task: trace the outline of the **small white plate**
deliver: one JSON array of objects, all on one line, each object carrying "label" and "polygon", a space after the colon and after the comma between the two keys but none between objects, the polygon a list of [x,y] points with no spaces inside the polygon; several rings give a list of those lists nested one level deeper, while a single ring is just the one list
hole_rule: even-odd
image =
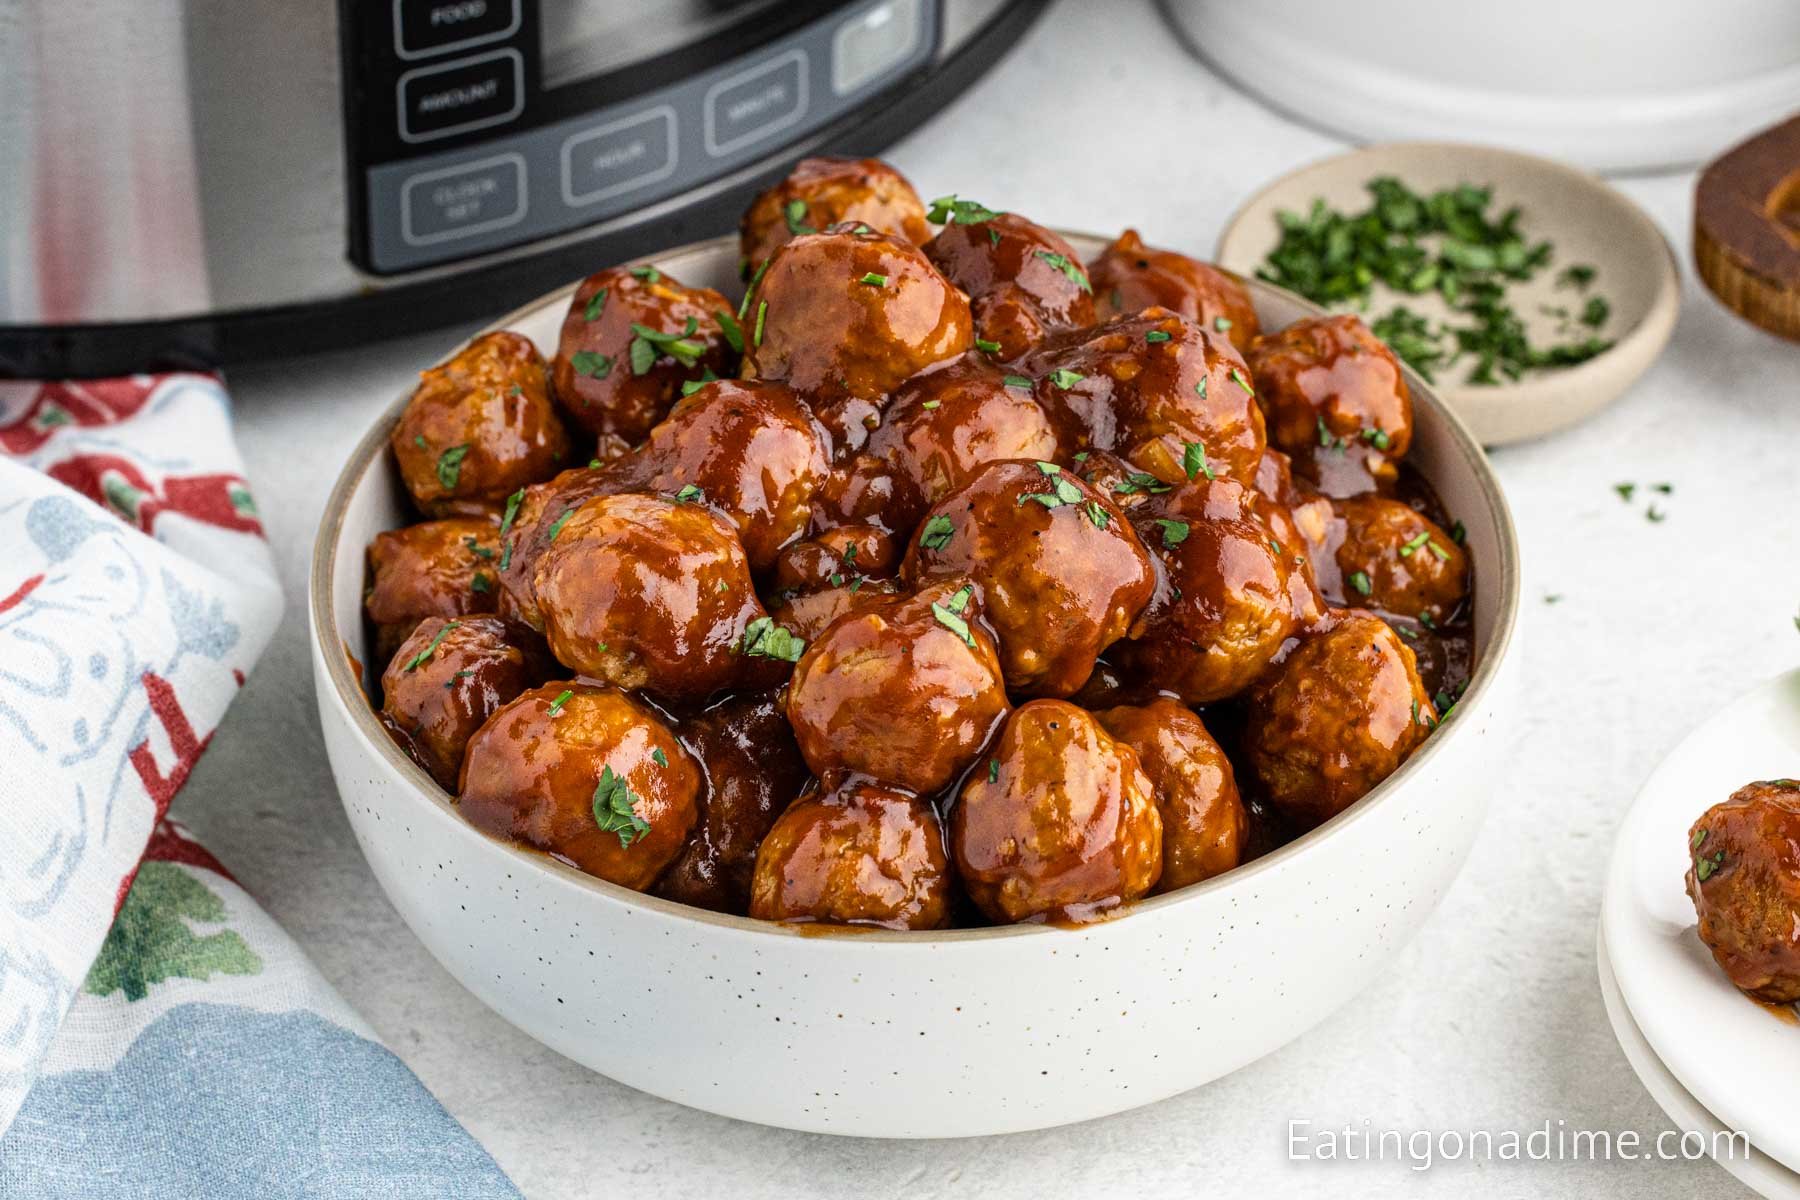
[{"label": "small white plate", "polygon": [[1663,1064],[1694,1098],[1728,1127],[1747,1132],[1756,1148],[1796,1172],[1800,1165],[1800,1026],[1743,995],[1728,981],[1696,934],[1697,918],[1684,886],[1690,826],[1704,811],[1749,781],[1800,774],[1800,670],[1767,682],[1713,716],[1687,736],[1656,769],[1639,794],[1618,835],[1604,893],[1600,927],[1621,994],[1638,1028]]},{"label": "small white plate", "polygon": [[1688,1092],[1657,1057],[1635,1022],[1620,993],[1603,934],[1597,937],[1597,968],[1602,999],[1617,1040],[1628,1061],[1650,1095],[1682,1131],[1696,1131],[1707,1138],[1708,1152],[1720,1166],[1768,1200],[1800,1200],[1800,1176],[1752,1148],[1746,1157],[1720,1157],[1712,1152],[1724,1142],[1717,1140],[1727,1133],[1726,1127]]},{"label": "small white plate", "polygon": [[[1494,188],[1493,216],[1515,205],[1522,208],[1521,231],[1529,243],[1547,239],[1555,247],[1552,262],[1531,281],[1510,285],[1507,298],[1527,326],[1534,345],[1560,341],[1557,318],[1540,311],[1541,305],[1579,310],[1589,296],[1605,296],[1611,307],[1609,318],[1595,333],[1615,341],[1611,349],[1575,367],[1529,372],[1520,380],[1490,387],[1463,384],[1466,364],[1438,370],[1434,390],[1466,421],[1484,445],[1503,445],[1542,436],[1579,422],[1619,397],[1658,358],[1672,333],[1679,307],[1679,281],[1672,250],[1652,219],[1631,200],[1592,175],[1549,159],[1485,146],[1418,142],[1369,146],[1308,165],[1273,182],[1246,202],[1228,222],[1214,255],[1220,266],[1252,276],[1280,240],[1279,211],[1308,212],[1316,197],[1342,212],[1361,211],[1371,202],[1365,185],[1374,178],[1392,175],[1420,193],[1465,183]],[[1450,312],[1437,295],[1404,296],[1378,288],[1367,316],[1370,320],[1398,302],[1436,321]],[[1591,264],[1598,274],[1586,291],[1555,287],[1557,273],[1572,264]]]}]

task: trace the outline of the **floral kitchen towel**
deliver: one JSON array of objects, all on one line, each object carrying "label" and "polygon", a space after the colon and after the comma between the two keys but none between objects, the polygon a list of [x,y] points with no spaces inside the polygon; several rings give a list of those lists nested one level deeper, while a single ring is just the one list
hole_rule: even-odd
[{"label": "floral kitchen towel", "polygon": [[517,1196],[494,1162],[372,1035],[222,865],[164,816],[281,616],[282,599],[231,435],[225,392],[210,375],[174,374],[76,384],[0,384],[0,1197]]}]

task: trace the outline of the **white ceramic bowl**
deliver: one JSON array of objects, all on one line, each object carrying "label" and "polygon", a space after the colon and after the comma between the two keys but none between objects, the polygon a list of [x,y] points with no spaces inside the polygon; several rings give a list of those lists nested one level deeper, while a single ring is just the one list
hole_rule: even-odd
[{"label": "white ceramic bowl", "polygon": [[[887,1137],[979,1135],[1052,1126],[1125,1110],[1211,1081],[1287,1043],[1364,988],[1426,919],[1465,859],[1497,777],[1498,731],[1512,704],[1508,650],[1518,603],[1517,545],[1507,506],[1477,443],[1416,378],[1415,458],[1466,527],[1477,574],[1476,633],[1480,665],[1455,714],[1395,776],[1326,826],[1225,877],[1137,904],[1120,918],[1074,930],[1033,926],[926,933],[818,933],[718,915],[627,891],[480,833],[460,819],[448,797],[386,737],[363,696],[350,656],[368,662],[361,616],[365,546],[375,533],[410,520],[385,440],[405,401],[401,396],[356,449],[329,499],[316,544],[309,603],[319,710],[331,764],[358,841],[387,895],[434,956],[482,1001],[536,1039],[597,1071],[658,1096],[735,1118],[804,1130]],[[654,263],[679,279],[735,293],[736,240],[721,238],[657,256]],[[573,284],[498,322],[551,351]],[[1316,310],[1274,288],[1252,285],[1262,321],[1277,328]],[[1082,253],[1098,251],[1099,239],[1069,235]]]}]

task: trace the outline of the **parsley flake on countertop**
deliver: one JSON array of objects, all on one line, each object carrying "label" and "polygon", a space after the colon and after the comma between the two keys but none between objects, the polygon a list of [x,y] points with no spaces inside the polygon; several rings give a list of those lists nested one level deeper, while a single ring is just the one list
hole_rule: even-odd
[{"label": "parsley flake on countertop", "polygon": [[609,764],[604,768],[593,795],[592,808],[595,820],[601,831],[615,833],[618,837],[621,848],[629,848],[633,841],[651,831],[649,824],[638,815],[636,807],[642,798],[633,792],[623,777],[615,774]]}]

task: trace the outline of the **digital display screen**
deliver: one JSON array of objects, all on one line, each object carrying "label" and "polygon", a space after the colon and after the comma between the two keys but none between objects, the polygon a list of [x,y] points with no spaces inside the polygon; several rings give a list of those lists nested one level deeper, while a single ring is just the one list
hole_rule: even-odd
[{"label": "digital display screen", "polygon": [[610,0],[540,0],[542,87],[550,89],[603,75],[627,65],[639,63],[705,39],[753,19],[778,5],[782,0],[633,0],[629,4]]}]

